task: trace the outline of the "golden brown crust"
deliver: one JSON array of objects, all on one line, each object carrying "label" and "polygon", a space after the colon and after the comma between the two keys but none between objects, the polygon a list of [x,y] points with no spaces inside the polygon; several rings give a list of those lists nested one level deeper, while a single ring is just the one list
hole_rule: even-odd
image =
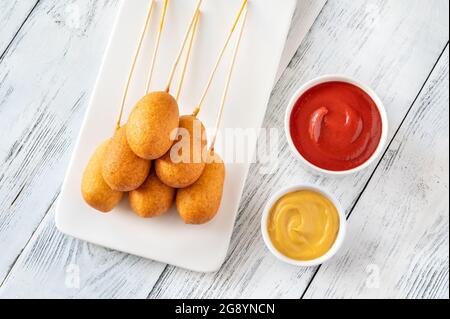
[{"label": "golden brown crust", "polygon": [[151,166],[151,161],[146,160],[139,157],[132,151],[127,142],[126,135],[126,125],[117,130],[106,150],[102,171],[104,179],[111,189],[124,192],[135,190],[144,183],[149,173]]},{"label": "golden brown crust", "polygon": [[169,150],[173,143],[170,135],[178,128],[179,120],[179,111],[177,102],[171,95],[165,92],[153,92],[145,96],[138,102],[130,115],[127,126],[127,139],[131,148],[139,157],[150,160],[156,159],[161,157]]},{"label": "golden brown crust", "polygon": [[129,193],[129,202],[134,212],[140,216],[146,218],[157,217],[167,212],[173,206],[175,195],[175,189],[166,185],[160,181],[153,171],[149,176],[144,184],[139,188]]},{"label": "golden brown crust", "polygon": [[115,191],[110,188],[104,180],[102,174],[102,165],[105,153],[109,143],[109,140],[101,144],[96,150],[87,165],[83,174],[81,186],[82,195],[87,204],[99,211],[104,213],[109,212],[119,203],[123,196],[122,192]]},{"label": "golden brown crust", "polygon": [[[181,148],[181,157],[185,156],[188,157],[188,161],[180,162],[180,163],[172,161],[171,154],[171,149],[161,158],[155,161],[156,173],[162,182],[169,186],[176,188],[184,188],[189,186],[196,182],[200,177],[205,167],[205,163],[203,160],[203,151],[207,143],[205,129],[201,121],[191,115],[180,117],[179,128],[180,130],[184,129],[189,135],[189,144],[185,148]],[[175,143],[179,143],[182,142],[182,135],[180,135]],[[190,150],[188,155],[184,154],[186,149]]]},{"label": "golden brown crust", "polygon": [[219,210],[222,198],[225,176],[225,166],[222,160],[217,154],[213,154],[214,161],[207,163],[202,175],[194,184],[186,188],[178,190],[176,198],[176,205],[180,216],[186,224],[205,224],[214,218]]}]

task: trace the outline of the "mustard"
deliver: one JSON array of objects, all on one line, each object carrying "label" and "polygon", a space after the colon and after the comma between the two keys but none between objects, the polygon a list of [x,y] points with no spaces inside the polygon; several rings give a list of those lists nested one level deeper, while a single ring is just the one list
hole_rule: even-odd
[{"label": "mustard", "polygon": [[302,190],[287,194],[278,200],[270,210],[267,224],[269,236],[276,249],[282,254],[292,259],[300,261],[308,261],[316,259],[326,254],[331,248],[335,242],[339,231],[339,215],[336,207],[328,198],[317,192],[306,190]]}]

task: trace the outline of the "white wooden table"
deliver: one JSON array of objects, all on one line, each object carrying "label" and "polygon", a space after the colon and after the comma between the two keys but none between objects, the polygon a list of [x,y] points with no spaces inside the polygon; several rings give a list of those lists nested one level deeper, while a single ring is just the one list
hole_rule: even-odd
[{"label": "white wooden table", "polygon": [[[285,142],[275,151],[281,160],[275,175],[259,175],[259,164],[253,165],[247,182],[227,259],[221,270],[213,274],[199,274],[95,246],[63,235],[56,230],[54,223],[54,207],[118,7],[119,0],[0,0],[0,297],[89,298],[206,298],[213,297],[248,298],[269,297],[284,298],[449,298],[449,29],[449,0],[328,0],[303,43],[299,47],[295,35],[303,13],[297,11],[283,64],[288,65],[274,89],[263,126],[281,128],[287,100],[298,86],[305,81],[326,73],[343,73],[360,79],[375,89],[386,104],[390,123],[389,144],[383,157],[375,166],[353,177],[337,179],[306,173],[291,155]],[[349,231],[344,249],[329,263],[318,268],[300,269],[279,263],[265,248],[259,232],[260,214],[266,199],[275,189],[297,182],[315,183],[337,195],[348,215]]]}]

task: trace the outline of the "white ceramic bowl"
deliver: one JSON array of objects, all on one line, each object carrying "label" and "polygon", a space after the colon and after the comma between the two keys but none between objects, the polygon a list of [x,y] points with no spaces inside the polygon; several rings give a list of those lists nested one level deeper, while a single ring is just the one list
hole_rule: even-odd
[{"label": "white ceramic bowl", "polygon": [[[371,89],[363,84],[349,77],[341,75],[325,75],[310,81],[300,87],[292,97],[288,105],[285,116],[285,132],[291,150],[296,157],[307,166],[318,172],[338,176],[356,173],[370,166],[381,154],[386,144],[388,133],[388,120],[386,111],[383,103],[376,93]],[[359,166],[350,170],[340,171],[333,171],[324,169],[317,166],[306,160],[303,156],[297,149],[293,142],[290,130],[290,124],[291,114],[296,103],[303,94],[311,88],[320,84],[330,82],[334,82],[332,81],[346,82],[354,85],[360,88],[370,96],[377,106],[382,120],[382,135],[378,146],[376,150],[368,160]]]},{"label": "white ceramic bowl", "polygon": [[[261,230],[264,241],[267,247],[272,254],[280,260],[291,265],[303,267],[313,267],[324,263],[332,258],[336,254],[343,244],[346,232],[346,217],[342,208],[338,201],[328,193],[316,187],[309,185],[298,185],[283,189],[275,194],[271,198],[267,203],[262,216],[261,223]],[[271,240],[268,231],[267,224],[270,211],[273,206],[280,198],[289,193],[303,190],[308,190],[317,192],[323,195],[331,201],[335,206],[338,212],[339,218],[339,231],[335,242],[328,252],[324,255],[316,259],[308,261],[301,261],[290,258],[284,255],[276,249]]]}]

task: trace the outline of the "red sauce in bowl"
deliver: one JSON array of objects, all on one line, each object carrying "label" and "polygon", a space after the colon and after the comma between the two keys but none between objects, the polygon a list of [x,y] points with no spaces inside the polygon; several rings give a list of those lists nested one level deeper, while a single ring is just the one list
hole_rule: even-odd
[{"label": "red sauce in bowl", "polygon": [[380,142],[382,133],[382,121],[380,113],[376,104],[370,96],[362,89],[352,84],[344,82],[326,82],[313,87],[303,94],[296,103],[291,114],[290,123],[290,131],[293,142],[300,154],[310,163],[320,168],[331,171],[344,171],[356,168],[368,161],[375,152]]}]

